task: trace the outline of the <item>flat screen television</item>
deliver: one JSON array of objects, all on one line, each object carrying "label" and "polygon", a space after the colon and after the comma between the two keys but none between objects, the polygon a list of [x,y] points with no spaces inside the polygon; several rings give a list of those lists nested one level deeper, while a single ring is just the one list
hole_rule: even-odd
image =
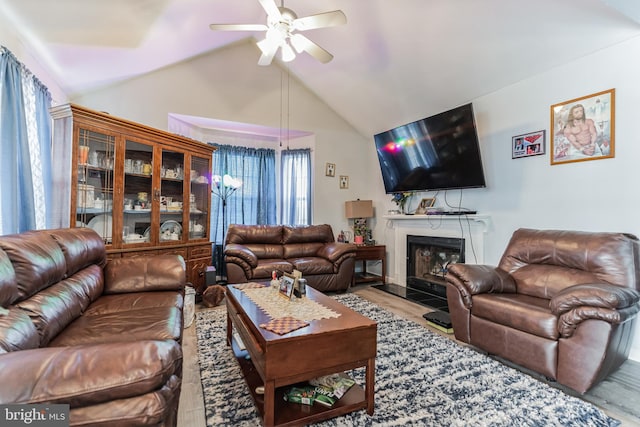
[{"label": "flat screen television", "polygon": [[486,187],[472,104],[470,103],[445,112],[391,129],[374,136],[377,153],[380,165],[386,193],[472,188]]}]

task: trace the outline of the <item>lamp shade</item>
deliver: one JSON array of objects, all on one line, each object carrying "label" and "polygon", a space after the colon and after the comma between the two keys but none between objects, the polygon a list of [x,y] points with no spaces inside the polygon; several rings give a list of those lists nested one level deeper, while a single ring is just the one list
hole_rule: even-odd
[{"label": "lamp shade", "polygon": [[358,200],[354,201],[345,201],[345,208],[346,218],[350,219],[355,218],[368,218],[373,217],[373,207],[372,200]]}]

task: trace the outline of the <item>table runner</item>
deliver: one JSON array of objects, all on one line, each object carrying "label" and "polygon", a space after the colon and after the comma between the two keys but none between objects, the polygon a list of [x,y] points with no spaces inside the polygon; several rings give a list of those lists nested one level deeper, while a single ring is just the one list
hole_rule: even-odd
[{"label": "table runner", "polygon": [[[289,300],[280,296],[277,290],[268,286],[254,287],[246,286],[241,289],[255,304],[268,314],[271,318],[276,319],[286,317],[291,317],[296,319],[309,321],[327,318],[338,318],[340,314],[308,298],[293,298]],[[239,285],[232,285],[237,287]]]}]

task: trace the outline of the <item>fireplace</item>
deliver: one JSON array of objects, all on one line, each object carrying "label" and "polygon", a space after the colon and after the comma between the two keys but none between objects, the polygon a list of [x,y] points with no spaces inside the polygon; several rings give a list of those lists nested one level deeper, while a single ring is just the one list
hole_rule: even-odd
[{"label": "fireplace", "polygon": [[448,311],[446,296],[445,275],[448,270],[449,265],[457,263],[464,263],[464,253],[465,243],[464,239],[458,238],[427,236],[407,235],[406,280],[406,297],[421,304],[443,311]]}]

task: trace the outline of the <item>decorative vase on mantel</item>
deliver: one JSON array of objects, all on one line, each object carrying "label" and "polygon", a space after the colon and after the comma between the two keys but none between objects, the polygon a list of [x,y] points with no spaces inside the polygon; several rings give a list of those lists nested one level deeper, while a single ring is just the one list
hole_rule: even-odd
[{"label": "decorative vase on mantel", "polygon": [[393,196],[392,201],[394,201],[398,207],[400,211],[401,214],[403,215],[407,214],[406,209],[406,204],[407,202],[413,194],[412,192],[400,192],[398,193],[394,193]]}]

